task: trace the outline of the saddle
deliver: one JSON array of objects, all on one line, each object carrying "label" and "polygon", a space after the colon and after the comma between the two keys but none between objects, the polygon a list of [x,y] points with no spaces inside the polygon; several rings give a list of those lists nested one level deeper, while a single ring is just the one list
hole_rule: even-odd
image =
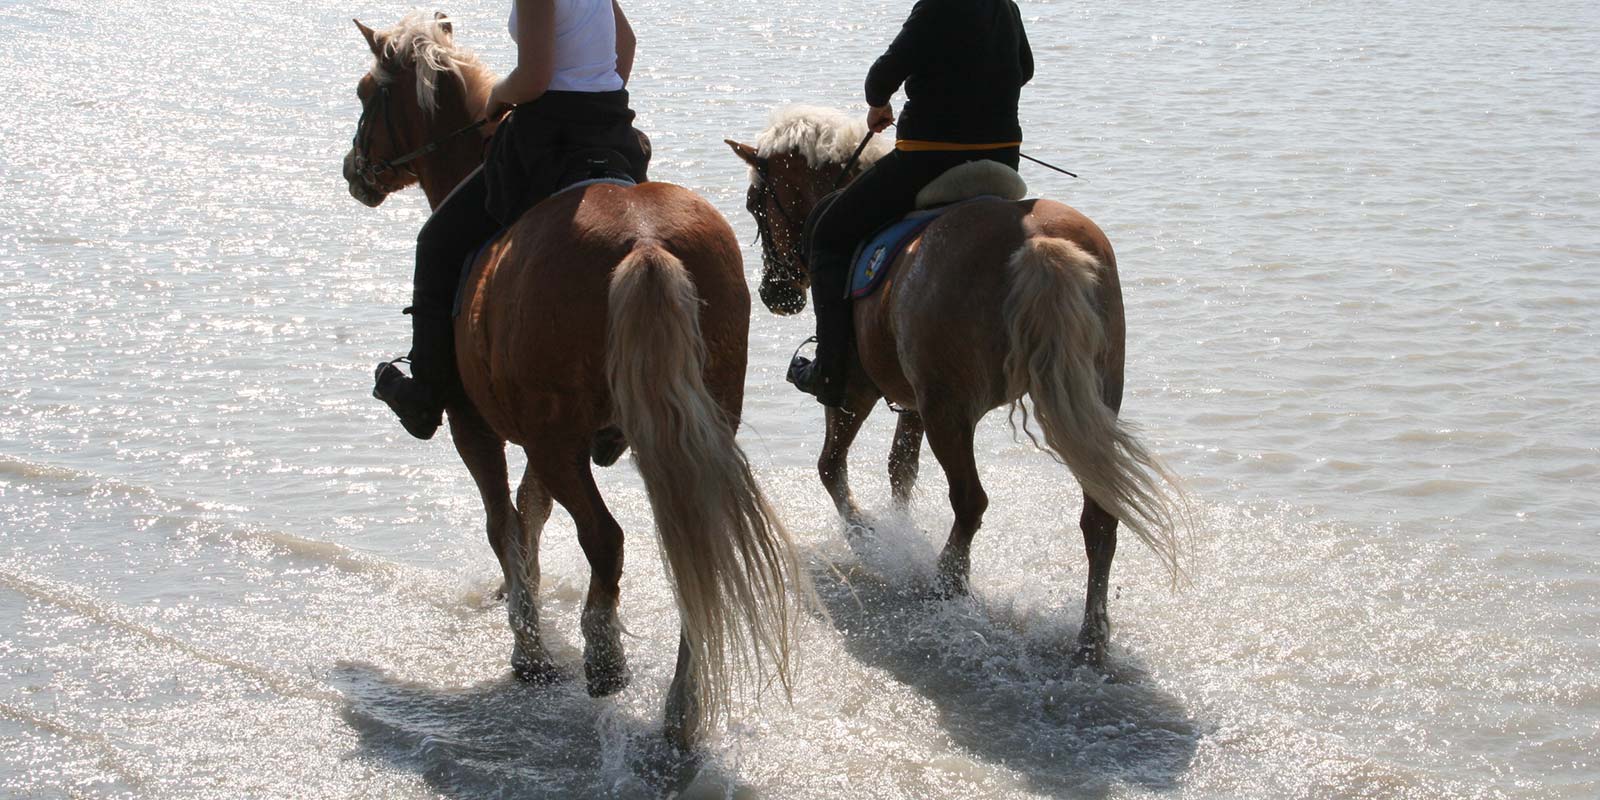
[{"label": "saddle", "polygon": [[966,203],[982,199],[1019,200],[1026,196],[1026,184],[1013,169],[993,161],[973,161],[950,169],[928,184],[916,197],[917,209],[881,228],[866,239],[857,250],[852,262],[849,296],[854,300],[871,295],[882,285],[891,265],[926,228],[946,213]]},{"label": "saddle", "polygon": [[624,185],[635,185],[631,165],[623,154],[607,148],[587,148],[568,152],[549,196],[554,196],[582,185],[590,185],[603,182]]}]

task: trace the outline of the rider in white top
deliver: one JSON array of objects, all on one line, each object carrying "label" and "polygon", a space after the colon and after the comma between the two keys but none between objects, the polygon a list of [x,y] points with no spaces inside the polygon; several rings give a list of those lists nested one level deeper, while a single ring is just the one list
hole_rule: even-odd
[{"label": "rider in white top", "polygon": [[[624,82],[617,70],[618,40],[615,14],[611,0],[555,0],[556,25],[554,47],[554,72],[548,88],[555,91],[598,92],[616,91],[623,88]],[[512,40],[517,41],[518,14],[514,2],[508,25]]]},{"label": "rider in white top", "polygon": [[426,440],[439,426],[444,405],[464,400],[454,356],[452,309],[463,264],[481,244],[573,177],[574,170],[626,175],[638,183],[647,180],[648,151],[641,135],[631,126],[634,118],[625,87],[632,68],[636,40],[617,0],[515,0],[510,26],[518,50],[516,66],[492,87],[484,109],[484,118],[497,125],[484,166],[470,175],[434,212],[418,235],[411,313],[413,318],[412,377],[406,376],[390,362],[378,365],[374,394],[394,410],[409,434]]}]

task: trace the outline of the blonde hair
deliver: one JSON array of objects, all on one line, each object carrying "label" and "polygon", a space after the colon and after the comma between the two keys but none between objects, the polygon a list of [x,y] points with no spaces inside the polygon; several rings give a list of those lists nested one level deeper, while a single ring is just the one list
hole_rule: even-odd
[{"label": "blonde hair", "polygon": [[[383,57],[377,59],[371,70],[373,77],[382,83],[393,79],[392,67],[400,63],[409,54],[414,65],[418,107],[430,114],[437,110],[437,87],[439,75],[446,73],[458,74],[465,80],[469,74],[481,78],[488,78],[488,70],[474,52],[456,45],[447,24],[450,20],[413,10],[396,25],[376,35],[383,48]],[[477,84],[486,84],[487,80],[479,80]],[[474,81],[465,81],[470,88]]]},{"label": "blonde hair", "polygon": [[[780,153],[795,152],[803,156],[811,168],[842,164],[848,160],[865,136],[867,129],[864,120],[849,117],[837,110],[809,105],[793,105],[774,110],[767,127],[756,139],[757,154],[764,158]],[[863,167],[870,165],[888,152],[887,139],[874,139],[862,153],[859,164]]]}]

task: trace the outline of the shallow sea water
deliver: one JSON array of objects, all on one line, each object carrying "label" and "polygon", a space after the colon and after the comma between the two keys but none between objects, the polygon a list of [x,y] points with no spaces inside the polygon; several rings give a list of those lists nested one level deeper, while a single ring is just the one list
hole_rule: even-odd
[{"label": "shallow sea water", "polygon": [[[1129,539],[1116,562],[1112,667],[1106,677],[1068,666],[1085,580],[1075,484],[994,416],[980,429],[980,466],[993,501],[974,554],[972,601],[929,601],[923,591],[951,516],[931,452],[910,514],[892,512],[883,468],[891,416],[880,410],[857,444],[853,478],[876,535],[847,542],[813,473],[821,416],[782,382],[782,366],[809,322],[754,312],[744,445],[802,548],[827,613],[809,623],[794,700],[752,691],[707,749],[686,797],[1486,797],[1590,798],[1600,794],[1600,505],[1593,488],[1600,473],[1600,166],[1600,8],[1568,0],[1532,6],[1364,1],[1334,6],[1275,3],[1022,3],[1039,69],[1022,107],[1029,152],[1084,175],[1080,181],[1024,166],[1035,193],[1066,200],[1100,222],[1117,247],[1129,317],[1128,416],[1185,480],[1195,505],[1189,587],[1169,592],[1155,560]],[[405,10],[386,4],[0,0],[0,513],[0,795],[24,797],[643,797],[677,628],[638,477],[626,463],[601,474],[602,488],[630,537],[622,609],[635,681],[621,696],[593,701],[576,682],[539,689],[516,684],[477,494],[448,444],[412,442],[368,394],[371,364],[404,349],[411,245],[427,206],[414,191],[371,211],[349,198],[338,171],[359,111],[353,90],[370,57],[348,17],[387,27]],[[720,140],[753,140],[771,107],[803,101],[860,110],[859,80],[910,4],[695,0],[628,7],[642,38],[634,102],[657,147],[653,174],[706,194],[735,225],[753,282],[760,264],[743,198],[745,171]],[[576,668],[587,568],[565,514],[555,513],[545,536],[543,609],[558,658]],[[460,41],[501,66],[513,57],[498,1],[449,6]]]}]

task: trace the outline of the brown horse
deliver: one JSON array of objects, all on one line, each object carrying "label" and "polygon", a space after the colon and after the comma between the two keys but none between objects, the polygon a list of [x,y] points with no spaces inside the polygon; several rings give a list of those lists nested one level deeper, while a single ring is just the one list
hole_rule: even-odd
[{"label": "brown horse", "polygon": [[[616,425],[632,447],[652,505],[669,578],[674,582],[682,626],[676,673],[667,699],[667,739],[687,749],[701,728],[725,712],[737,666],[772,666],[786,688],[795,611],[789,589],[799,575],[791,542],[761,493],[734,438],[742,407],[750,303],[738,244],[727,221],[705,200],[676,185],[651,182],[637,186],[591,185],[554,196],[527,212],[471,265],[455,330],[458,364],[469,402],[447,408],[452,439],[479,487],[487,514],[489,540],[503,568],[514,645],[511,664],[524,680],[548,680],[560,675],[541,641],[536,605],[539,535],[555,500],[571,514],[592,573],[581,624],[589,693],[598,696],[622,690],[628,680],[617,614],[624,534],[599,494],[588,461],[597,432]],[[455,45],[448,21],[413,15],[381,34],[359,24],[377,62],[357,86],[364,112],[344,170],[353,196],[371,205],[416,182],[435,206],[480,162],[481,137],[455,134],[472,124],[493,78],[471,54]],[[525,449],[528,467],[513,505],[504,451],[508,441]],[[433,142],[442,143],[404,166],[396,163]]]},{"label": "brown horse", "polygon": [[[1173,576],[1177,576],[1176,493],[1168,473],[1117,418],[1123,392],[1124,318],[1115,258],[1105,234],[1082,214],[1056,201],[988,199],[961,204],[928,227],[892,266],[879,293],[855,303],[853,312],[858,354],[849,371],[849,396],[844,410],[829,409],[819,475],[836,504],[847,517],[856,514],[846,475],[848,447],[879,398],[903,407],[890,467],[896,498],[904,502],[914,480],[922,429],[948,477],[955,520],[939,560],[940,584],[947,593],[967,592],[971,543],[989,503],[974,462],[974,427],[989,410],[1009,404],[1028,430],[1027,395],[1044,443],[1028,431],[1034,442],[1069,467],[1084,489],[1081,523],[1090,566],[1084,619],[1078,639],[1078,658],[1102,665],[1110,637],[1107,591],[1119,520],[1152,548]],[[746,201],[764,243],[763,302],[777,314],[803,310],[810,279],[798,247],[803,220],[844,173],[849,156],[866,132],[863,124],[826,109],[795,107],[779,111],[754,145],[726,142],[753,170]]]}]

